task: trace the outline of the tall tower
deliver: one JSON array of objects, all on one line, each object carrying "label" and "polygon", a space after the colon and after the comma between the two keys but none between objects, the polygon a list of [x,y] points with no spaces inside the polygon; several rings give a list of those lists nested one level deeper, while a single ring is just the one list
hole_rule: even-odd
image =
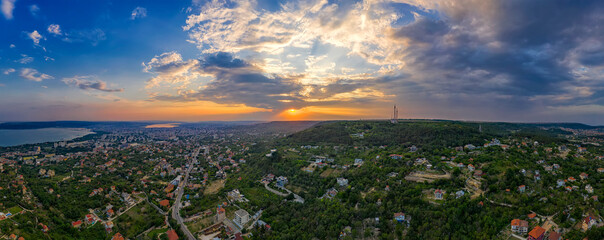
[{"label": "tall tower", "polygon": [[394,105],[393,112],[392,116],[391,123],[398,123],[398,110],[396,106],[397,105]]}]

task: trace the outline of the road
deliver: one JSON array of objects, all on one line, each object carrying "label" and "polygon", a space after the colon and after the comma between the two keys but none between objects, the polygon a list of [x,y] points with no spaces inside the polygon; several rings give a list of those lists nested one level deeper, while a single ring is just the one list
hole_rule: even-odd
[{"label": "road", "polygon": [[172,218],[176,220],[179,225],[180,225],[181,229],[187,237],[187,239],[192,240],[196,239],[193,234],[189,231],[187,227],[184,223],[184,221],[180,215],[180,209],[182,206],[181,200],[184,193],[184,189],[187,183],[190,173],[193,168],[194,164],[197,160],[197,157],[201,149],[201,147],[196,150],[193,156],[192,160],[188,164],[190,165],[186,171],[184,178],[177,189],[177,196],[174,204],[172,210]]},{"label": "road", "polygon": [[304,199],[298,195],[294,193],[288,189],[284,187],[282,187],[280,188],[289,193],[285,194],[287,193],[283,193],[269,187],[268,184],[265,183],[264,185],[266,189],[278,195],[283,197],[287,197],[289,194],[293,194],[295,199],[294,200],[295,202],[304,203]]}]

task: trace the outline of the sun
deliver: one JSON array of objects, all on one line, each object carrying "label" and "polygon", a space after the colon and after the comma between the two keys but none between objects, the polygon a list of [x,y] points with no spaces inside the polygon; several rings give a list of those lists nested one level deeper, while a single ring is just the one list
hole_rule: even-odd
[{"label": "sun", "polygon": [[289,109],[289,112],[293,113],[297,110],[294,109]]}]

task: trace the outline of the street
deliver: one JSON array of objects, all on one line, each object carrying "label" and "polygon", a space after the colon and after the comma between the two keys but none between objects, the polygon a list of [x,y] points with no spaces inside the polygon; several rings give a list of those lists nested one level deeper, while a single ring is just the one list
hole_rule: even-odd
[{"label": "street", "polygon": [[176,220],[179,225],[180,225],[181,229],[187,237],[187,239],[193,240],[196,239],[193,234],[189,231],[187,227],[184,223],[184,221],[180,215],[181,201],[184,191],[186,185],[191,171],[193,168],[195,162],[196,164],[198,154],[199,154],[201,147],[196,150],[193,156],[192,160],[188,164],[190,165],[186,171],[184,178],[177,189],[177,196],[174,204],[172,210],[172,218]]}]

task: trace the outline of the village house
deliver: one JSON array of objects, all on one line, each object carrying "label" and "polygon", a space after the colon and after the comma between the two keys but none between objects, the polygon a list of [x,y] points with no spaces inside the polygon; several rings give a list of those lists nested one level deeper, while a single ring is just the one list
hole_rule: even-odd
[{"label": "village house", "polygon": [[441,189],[437,189],[434,191],[434,195],[435,199],[440,200],[444,199],[443,198],[443,191]]},{"label": "village house", "polygon": [[522,193],[524,193],[526,189],[526,186],[525,185],[521,185],[518,187],[518,191]]},{"label": "village house", "polygon": [[565,181],[561,179],[558,179],[557,182],[557,187],[561,187],[565,185]]},{"label": "village house", "polygon": [[399,160],[403,158],[403,156],[401,155],[396,154],[392,154],[388,156],[390,157],[390,158],[395,160]]},{"label": "village house", "polygon": [[278,178],[277,176],[276,182],[276,186],[281,187],[285,187],[283,186],[287,185],[288,181],[287,177],[283,176],[279,176]]},{"label": "village house", "polygon": [[592,186],[588,184],[588,185],[585,186],[585,190],[589,193],[593,193],[593,187]]},{"label": "village house", "polygon": [[406,218],[404,213],[402,212],[397,212],[399,213],[394,213],[394,218],[398,223],[402,223],[402,222],[406,221]]},{"label": "village house", "polygon": [[81,227],[82,223],[82,222],[81,220],[77,220],[77,221],[72,222],[72,227],[77,228]]},{"label": "village house", "polygon": [[524,220],[517,219],[513,219],[511,222],[511,231],[517,233],[524,233],[528,232],[528,222]]},{"label": "village house", "polygon": [[468,170],[470,171],[474,171],[475,169],[474,165],[473,164],[469,164],[468,166]]},{"label": "village house", "polygon": [[580,179],[583,180],[587,179],[588,178],[588,174],[587,174],[583,172],[580,174]]},{"label": "village house", "polygon": [[349,185],[348,184],[348,180],[345,178],[337,178],[337,181],[338,185],[343,186]]},{"label": "village house", "polygon": [[527,240],[540,240],[544,239],[545,228],[544,230],[541,226],[536,226],[534,229],[529,232]]},{"label": "village house", "polygon": [[582,230],[586,231],[597,224],[597,222],[595,218],[592,216],[590,215],[583,219],[582,226]]}]

